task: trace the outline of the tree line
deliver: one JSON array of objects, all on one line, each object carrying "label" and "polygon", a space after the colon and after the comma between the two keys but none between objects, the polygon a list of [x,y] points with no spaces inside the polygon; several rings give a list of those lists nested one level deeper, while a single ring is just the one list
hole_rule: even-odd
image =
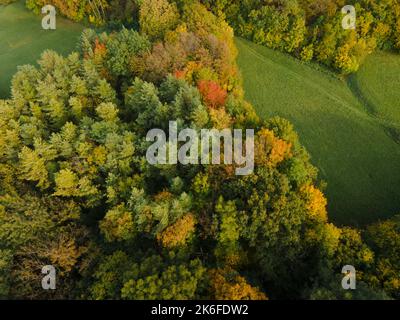
[{"label": "tree line", "polygon": [[[393,50],[398,51],[400,47],[400,4],[398,0],[297,0],[249,0],[245,1],[235,0],[201,0],[206,6],[219,16],[226,19],[239,35],[255,42],[293,55],[303,61],[317,61],[343,74],[348,74],[357,71],[365,57],[377,49]],[[356,28],[352,30],[344,29],[342,25],[343,16],[342,9],[346,5],[354,5],[356,16]]]}]

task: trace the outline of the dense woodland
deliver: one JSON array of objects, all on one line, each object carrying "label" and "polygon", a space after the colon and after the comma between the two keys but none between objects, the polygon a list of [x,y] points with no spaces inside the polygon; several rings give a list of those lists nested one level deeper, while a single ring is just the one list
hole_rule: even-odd
[{"label": "dense woodland", "polygon": [[[249,39],[257,43],[292,54],[305,62],[313,59],[344,74],[356,72],[366,56],[376,49],[400,50],[400,2],[395,0],[258,0],[202,0],[216,14],[226,19],[239,35]],[[342,28],[342,20],[344,16],[341,10],[346,5],[354,5],[356,12],[356,30],[347,30]]]},{"label": "dense woodland", "polygon": [[[366,52],[376,48],[395,49],[400,47],[400,4],[394,0],[363,0],[358,3],[362,28],[346,32],[339,28],[341,0],[257,1],[178,1],[158,0],[66,1],[52,0],[64,16],[77,21],[85,20],[108,27],[109,31],[84,30],[76,51],[65,58],[52,51],[44,52],[37,67],[23,65],[12,79],[12,99],[0,101],[0,298],[134,299],[400,299],[400,216],[359,229],[329,223],[323,186],[306,150],[300,143],[294,127],[282,117],[261,121],[244,98],[236,62],[234,32],[262,44],[291,53],[304,60],[314,59],[345,73],[356,71]],[[252,175],[236,176],[234,165],[173,165],[151,166],[146,160],[146,132],[153,128],[167,129],[169,120],[177,120],[180,128],[254,128],[256,132],[255,169]],[[41,267],[50,264],[57,268],[57,291],[41,290]],[[349,264],[357,268],[357,290],[343,291],[341,268]],[[43,5],[43,1],[27,0],[27,7],[36,10]]]}]

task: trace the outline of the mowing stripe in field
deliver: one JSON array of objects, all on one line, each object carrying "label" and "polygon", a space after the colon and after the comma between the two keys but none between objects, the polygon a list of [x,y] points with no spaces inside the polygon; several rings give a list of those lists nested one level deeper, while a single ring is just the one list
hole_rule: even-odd
[{"label": "mowing stripe in field", "polygon": [[[326,192],[328,199],[328,207],[331,218],[339,223],[356,225],[363,224],[400,213],[400,146],[388,132],[388,126],[395,127],[399,124],[392,119],[382,117],[378,118],[370,114],[360,98],[356,96],[346,81],[338,79],[334,74],[320,68],[307,65],[286,55],[238,38],[237,43],[239,54],[238,62],[243,76],[246,97],[254,106],[258,114],[263,118],[278,115],[288,119],[293,123],[302,143],[306,146],[312,157],[312,163],[319,168],[321,178],[329,183]],[[400,87],[400,80],[392,86]],[[400,109],[394,110],[400,115]]]}]

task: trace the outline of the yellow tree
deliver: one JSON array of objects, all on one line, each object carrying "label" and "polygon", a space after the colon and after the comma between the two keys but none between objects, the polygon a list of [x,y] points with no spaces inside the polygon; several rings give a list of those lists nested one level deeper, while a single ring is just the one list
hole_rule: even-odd
[{"label": "yellow tree", "polygon": [[209,272],[212,296],[215,300],[268,300],[267,296],[263,292],[247,283],[246,279],[238,274],[237,272],[232,269],[226,268],[228,269],[211,269]]},{"label": "yellow tree", "polygon": [[151,39],[160,39],[164,36],[167,31],[174,29],[177,25],[179,18],[179,14],[176,5],[170,3],[166,0],[144,0],[141,5],[139,14],[139,18],[140,28],[141,32],[145,34]]}]

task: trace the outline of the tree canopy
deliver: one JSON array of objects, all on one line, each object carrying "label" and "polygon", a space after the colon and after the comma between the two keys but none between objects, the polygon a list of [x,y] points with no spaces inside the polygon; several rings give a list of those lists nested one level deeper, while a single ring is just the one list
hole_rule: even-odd
[{"label": "tree canopy", "polygon": [[[336,226],[329,222],[324,195],[317,171],[288,120],[276,117],[262,122],[244,99],[240,76],[235,63],[236,53],[231,26],[196,1],[143,0],[138,7],[139,30],[123,28],[113,32],[84,31],[79,42],[79,51],[64,57],[46,50],[36,66],[21,66],[13,78],[11,99],[0,102],[0,297],[113,299],[231,299],[304,298],[355,298],[339,290],[342,265],[353,264],[360,273],[359,282],[365,297],[398,298],[400,290],[399,270],[399,222],[397,218],[370,226],[365,230]],[[239,176],[234,174],[234,165],[150,165],[146,160],[146,132],[153,128],[167,129],[169,120],[176,120],[180,128],[255,128],[255,168],[253,175]],[[282,19],[269,7],[249,14],[249,20],[258,13],[302,31],[306,24],[297,20],[299,7],[294,1]],[[40,290],[40,268],[48,263],[55,266],[63,288],[53,293]],[[298,48],[304,39],[295,32],[278,41],[289,52]],[[224,9],[228,4],[221,2],[216,8]],[[313,12],[301,12],[312,19]]]}]

